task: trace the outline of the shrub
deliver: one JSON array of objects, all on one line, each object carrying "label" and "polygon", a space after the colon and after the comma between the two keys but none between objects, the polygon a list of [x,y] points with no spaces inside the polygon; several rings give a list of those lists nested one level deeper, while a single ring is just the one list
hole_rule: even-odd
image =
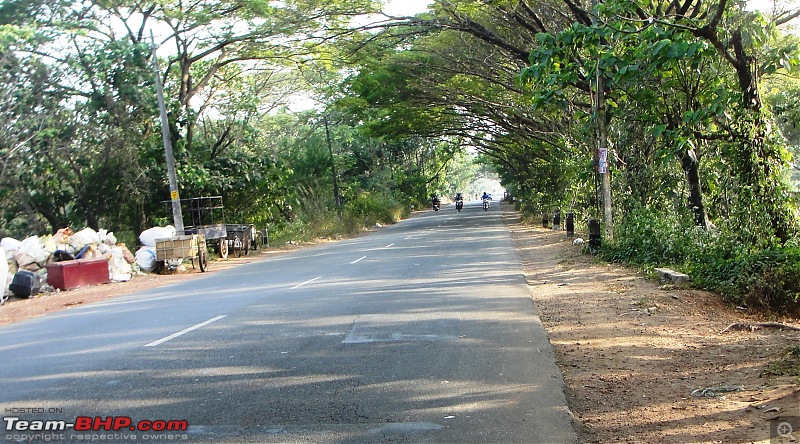
[{"label": "shrub", "polygon": [[664,216],[646,208],[640,208],[626,215],[615,227],[613,240],[604,242],[601,252],[602,256],[608,260],[618,262],[626,262],[646,266],[678,265],[684,263],[685,259],[697,248],[694,244],[699,230],[686,220],[691,221],[691,216],[680,218],[676,215],[670,216]]},{"label": "shrub", "polygon": [[347,216],[350,221],[349,225],[355,225],[353,228],[357,230],[380,223],[396,223],[407,214],[407,206],[402,204],[392,196],[386,193],[374,193],[362,191],[352,200],[347,203],[345,211]]},{"label": "shrub", "polygon": [[749,306],[769,309],[780,313],[793,314],[800,314],[800,248],[794,247],[774,249],[765,250],[750,256],[745,260],[740,273],[735,281],[735,286],[737,298]]},{"label": "shrub", "polygon": [[705,231],[693,226],[691,214],[666,216],[641,207],[628,214],[616,225],[613,241],[603,243],[601,256],[610,261],[634,264],[646,268],[657,266],[670,266],[688,273],[695,286],[721,293],[727,302],[787,314],[800,314],[800,245],[791,242],[784,246],[761,249],[741,244],[739,235],[734,227]]}]

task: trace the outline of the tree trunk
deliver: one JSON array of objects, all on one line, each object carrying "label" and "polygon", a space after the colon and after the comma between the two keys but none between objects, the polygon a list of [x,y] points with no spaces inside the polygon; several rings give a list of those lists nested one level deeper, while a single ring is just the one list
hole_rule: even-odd
[{"label": "tree trunk", "polygon": [[708,217],[703,203],[701,182],[700,184],[699,163],[695,157],[689,155],[688,151],[683,151],[680,156],[681,165],[686,177],[689,192],[688,201],[689,207],[693,212],[695,224],[706,230],[708,227]]}]

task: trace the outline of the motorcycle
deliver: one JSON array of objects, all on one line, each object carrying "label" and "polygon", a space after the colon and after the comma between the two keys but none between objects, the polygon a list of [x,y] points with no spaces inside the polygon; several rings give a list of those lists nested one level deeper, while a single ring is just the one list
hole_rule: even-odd
[{"label": "motorcycle", "polygon": [[488,211],[489,207],[489,200],[490,199],[487,198],[483,199],[483,207],[484,211]]},{"label": "motorcycle", "polygon": [[463,199],[460,193],[456,195],[455,204],[457,211],[460,212],[463,208]]},{"label": "motorcycle", "polygon": [[438,198],[434,198],[432,201],[432,209],[437,212],[439,211],[440,207],[440,199]]}]

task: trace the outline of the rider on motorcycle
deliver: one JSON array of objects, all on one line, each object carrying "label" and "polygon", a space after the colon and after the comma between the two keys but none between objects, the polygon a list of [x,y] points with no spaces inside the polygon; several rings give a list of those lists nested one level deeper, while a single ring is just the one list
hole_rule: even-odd
[{"label": "rider on motorcycle", "polygon": [[436,194],[433,194],[432,197],[432,206],[435,211],[438,211],[440,204],[440,200]]}]

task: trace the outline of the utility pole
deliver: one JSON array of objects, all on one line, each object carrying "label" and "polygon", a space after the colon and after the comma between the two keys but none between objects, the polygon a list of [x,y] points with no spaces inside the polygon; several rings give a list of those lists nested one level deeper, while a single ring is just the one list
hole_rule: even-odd
[{"label": "utility pole", "polygon": [[[601,193],[603,211],[604,233],[606,238],[610,239],[613,235],[612,205],[611,198],[611,183],[608,159],[608,137],[605,107],[605,89],[601,72],[598,61],[596,66],[595,75],[595,100],[592,101],[596,132],[597,166],[600,177]],[[596,28],[598,21],[598,17],[596,12],[597,0],[592,0],[592,23]]]},{"label": "utility pole", "polygon": [[176,175],[175,162],[172,148],[170,135],[164,98],[163,87],[161,80],[156,52],[156,47],[152,30],[151,31],[151,37],[155,77],[163,140],[167,164],[170,193],[174,223],[177,235],[184,235],[184,228]]},{"label": "utility pole", "polygon": [[331,164],[333,183],[333,189],[335,205],[340,216],[341,216],[341,200],[339,192],[338,182],[334,156],[333,155],[330,133],[328,123],[327,116],[324,117],[324,122],[326,134],[326,139],[329,150]]}]

